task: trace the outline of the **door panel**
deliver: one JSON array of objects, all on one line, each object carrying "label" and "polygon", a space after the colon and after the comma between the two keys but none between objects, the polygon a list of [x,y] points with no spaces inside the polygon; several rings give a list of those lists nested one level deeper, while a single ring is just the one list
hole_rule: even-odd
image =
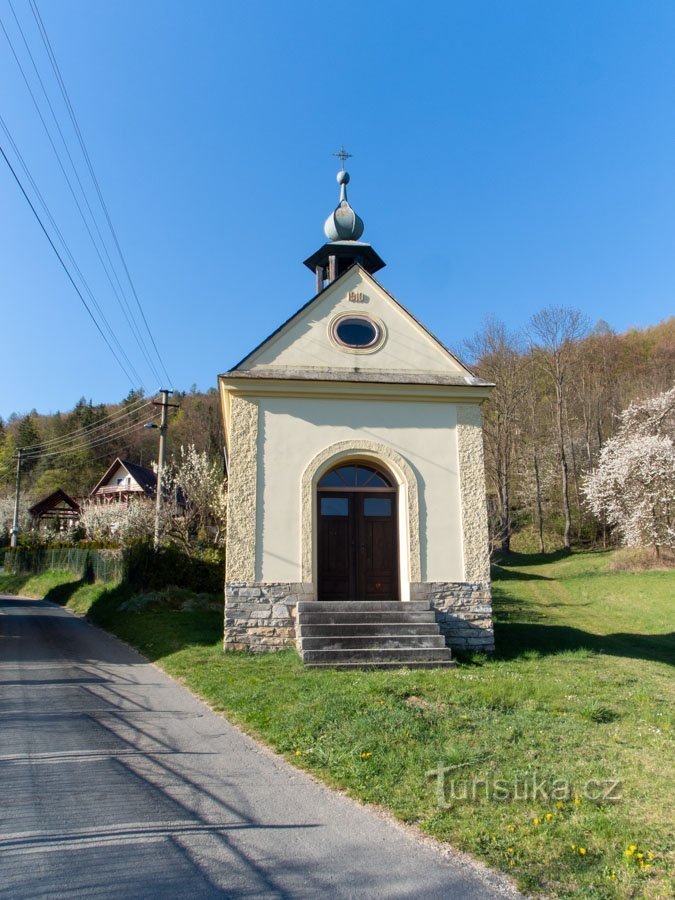
[{"label": "door panel", "polygon": [[358,499],[360,544],[357,571],[357,584],[362,600],[398,600],[398,571],[397,522],[395,512],[395,495],[387,496],[378,495],[372,496],[360,495]]},{"label": "door panel", "polygon": [[318,598],[324,600],[350,600],[354,592],[353,537],[353,502],[350,494],[320,494],[319,499],[318,557],[319,574],[318,579]]},{"label": "door panel", "polygon": [[357,491],[320,492],[318,499],[318,600],[399,600],[398,567],[398,538],[395,493],[381,492],[371,494]]}]

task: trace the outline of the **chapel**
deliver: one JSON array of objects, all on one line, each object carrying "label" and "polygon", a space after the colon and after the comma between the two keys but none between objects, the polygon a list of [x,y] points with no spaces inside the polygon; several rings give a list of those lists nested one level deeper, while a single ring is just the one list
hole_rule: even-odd
[{"label": "chapel", "polygon": [[306,664],[317,666],[452,666],[452,649],[494,650],[482,434],[481,406],[492,386],[477,377],[374,278],[386,264],[369,243],[363,241],[364,224],[346,197],[350,177],[344,166],[338,174],[339,201],[324,223],[325,243],[303,262],[315,280],[315,295],[230,370],[219,376],[228,476],[228,514],[225,585],[225,650],[267,651],[296,644]]}]

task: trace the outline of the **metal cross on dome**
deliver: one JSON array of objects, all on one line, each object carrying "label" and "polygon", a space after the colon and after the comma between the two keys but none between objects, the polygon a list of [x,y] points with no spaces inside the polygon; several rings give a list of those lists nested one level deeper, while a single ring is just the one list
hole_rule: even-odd
[{"label": "metal cross on dome", "polygon": [[351,158],[353,155],[345,150],[344,146],[341,146],[340,150],[332,155],[342,160],[341,161],[342,170],[344,171],[345,167],[345,162],[347,158]]}]

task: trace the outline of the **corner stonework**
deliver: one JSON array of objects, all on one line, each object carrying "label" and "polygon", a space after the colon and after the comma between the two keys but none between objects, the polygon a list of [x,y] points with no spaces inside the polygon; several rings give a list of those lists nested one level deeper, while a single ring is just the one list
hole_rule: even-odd
[{"label": "corner stonework", "polygon": [[436,620],[448,646],[455,650],[476,651],[491,653],[495,650],[490,582],[430,582],[428,583],[411,583],[411,600],[427,600],[435,611]]},{"label": "corner stonework", "polygon": [[484,462],[481,407],[477,404],[457,404],[457,441],[460,484],[464,568],[464,577],[468,583],[490,583],[490,561]]},{"label": "corner stonework", "polygon": [[300,600],[314,600],[313,585],[300,583],[271,583],[240,582],[225,584],[225,627],[224,650],[249,650],[253,652],[263,652],[277,650],[296,645],[296,606]]},{"label": "corner stonework", "polygon": [[234,395],[231,400],[232,424],[229,449],[230,471],[228,484],[226,550],[226,582],[235,584],[255,580],[255,562],[257,499],[256,492],[257,470],[258,408],[256,402]]}]

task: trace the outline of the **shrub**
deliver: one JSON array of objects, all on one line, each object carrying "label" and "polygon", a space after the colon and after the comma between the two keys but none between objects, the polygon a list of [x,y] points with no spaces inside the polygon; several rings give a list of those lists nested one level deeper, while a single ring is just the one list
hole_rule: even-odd
[{"label": "shrub", "polygon": [[121,611],[132,612],[161,611],[174,611],[187,612],[199,609],[207,609],[216,608],[223,604],[215,601],[213,595],[206,593],[195,593],[187,589],[170,586],[162,590],[137,594],[125,601],[117,608]]},{"label": "shrub", "polygon": [[124,580],[135,590],[158,590],[171,585],[192,590],[198,593],[221,593],[224,588],[224,551],[209,551],[209,558],[190,556],[174,546],[161,547],[157,550],[147,542],[138,542],[124,549]]},{"label": "shrub", "polygon": [[656,568],[670,568],[675,567],[675,553],[667,549],[661,549],[659,557],[653,548],[625,548],[614,552],[608,566],[608,571],[615,571],[641,572]]}]

